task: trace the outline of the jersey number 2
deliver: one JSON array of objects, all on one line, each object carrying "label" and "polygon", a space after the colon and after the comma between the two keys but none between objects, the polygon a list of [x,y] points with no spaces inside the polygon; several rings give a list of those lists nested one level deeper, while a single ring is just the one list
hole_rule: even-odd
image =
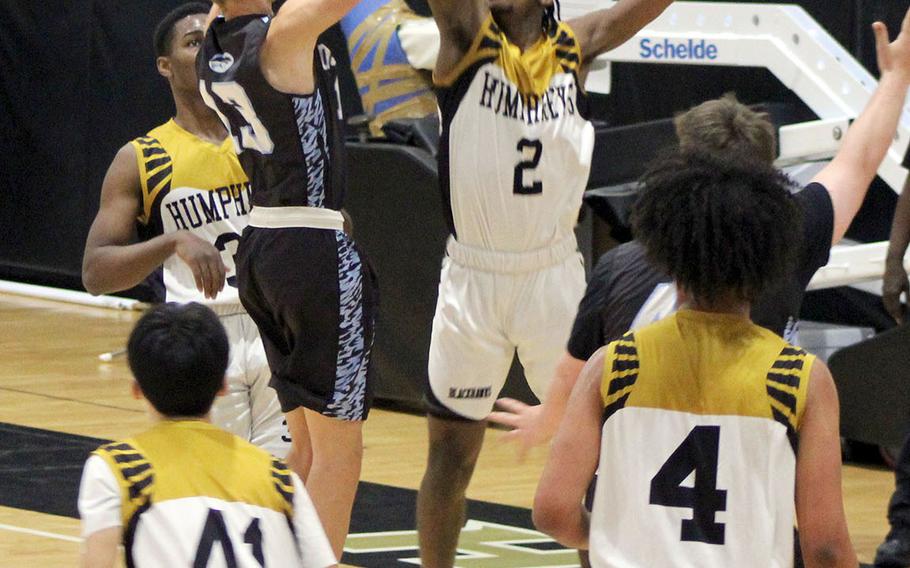
[{"label": "jersey number 2", "polygon": [[[210,509],[205,523],[195,559],[192,568],[207,568],[213,548],[217,543],[221,548],[227,568],[237,568],[238,566],[233,546],[229,536],[222,512],[214,509]],[[258,518],[254,518],[244,533],[244,542],[252,547],[252,554],[260,566],[265,567],[265,562],[262,543],[262,535]]]},{"label": "jersey number 2", "polygon": [[[652,479],[650,486],[650,504],[693,509],[693,518],[682,521],[681,540],[723,545],[725,540],[725,525],[715,521],[715,513],[726,510],[726,490],[716,489],[717,478],[720,426],[696,426],[672,454]],[[693,488],[681,485],[694,470],[695,474]]]},{"label": "jersey number 2", "polygon": [[527,158],[526,148],[532,151],[530,159],[524,159],[515,166],[513,182],[513,193],[522,195],[541,194],[543,191],[542,182],[538,180],[533,182],[529,185],[525,184],[524,176],[526,171],[533,172],[539,164],[541,158],[543,146],[540,140],[521,139],[518,143],[517,150],[523,158]]}]

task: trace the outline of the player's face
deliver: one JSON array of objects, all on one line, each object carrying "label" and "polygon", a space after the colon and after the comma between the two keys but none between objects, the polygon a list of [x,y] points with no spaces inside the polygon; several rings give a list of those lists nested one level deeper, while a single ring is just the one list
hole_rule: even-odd
[{"label": "player's face", "polygon": [[196,56],[204,38],[205,14],[195,14],[182,19],[175,24],[170,54],[165,58],[167,62],[165,75],[174,85],[178,89],[198,89],[198,82],[195,64]]}]

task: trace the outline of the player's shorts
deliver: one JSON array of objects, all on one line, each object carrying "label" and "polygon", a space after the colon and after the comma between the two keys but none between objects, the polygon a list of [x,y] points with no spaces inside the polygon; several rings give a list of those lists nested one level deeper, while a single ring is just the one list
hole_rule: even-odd
[{"label": "player's shorts", "polygon": [[267,228],[248,226],[244,231],[236,256],[238,282],[241,301],[259,328],[272,374],[270,385],[275,389],[284,413],[302,406],[332,418],[351,421],[366,419],[372,400],[372,385],[370,360],[378,295],[375,277],[365,257],[352,240],[340,230],[305,228]]},{"label": "player's shorts", "polygon": [[226,330],[230,346],[230,355],[227,373],[227,393],[216,398],[212,411],[212,420],[214,424],[264,449],[276,457],[285,458],[290,448],[290,435],[275,392],[268,384],[271,376],[262,342],[255,323],[237,304],[234,310],[216,309]]},{"label": "player's shorts", "polygon": [[504,253],[464,246],[450,238],[442,270],[436,310],[433,322],[429,359],[429,387],[426,398],[429,412],[439,417],[481,420],[489,414],[504,384],[516,349],[531,390],[542,400],[566,345],[577,309],[585,289],[585,274],[574,234],[548,248],[522,253]]}]

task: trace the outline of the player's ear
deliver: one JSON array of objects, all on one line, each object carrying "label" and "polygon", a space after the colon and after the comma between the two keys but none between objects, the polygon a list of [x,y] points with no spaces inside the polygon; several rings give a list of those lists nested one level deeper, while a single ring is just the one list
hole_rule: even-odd
[{"label": "player's ear", "polygon": [[156,60],[156,64],[158,71],[160,75],[166,78],[170,78],[172,75],[172,71],[170,61],[168,57],[164,56],[159,56]]},{"label": "player's ear", "polygon": [[228,392],[227,378],[226,377],[222,380],[222,384],[221,387],[217,393],[215,394],[218,396],[225,396]]},{"label": "player's ear", "polygon": [[131,385],[131,393],[134,399],[139,400],[143,400],[144,396],[138,382],[134,380]]}]

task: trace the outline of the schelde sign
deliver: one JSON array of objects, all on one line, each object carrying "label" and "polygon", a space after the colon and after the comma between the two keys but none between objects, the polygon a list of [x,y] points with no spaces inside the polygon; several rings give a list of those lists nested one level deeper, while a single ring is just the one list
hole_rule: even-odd
[{"label": "schelde sign", "polygon": [[715,60],[718,55],[718,48],[716,44],[710,43],[703,39],[697,40],[692,39],[676,41],[666,38],[662,40],[653,40],[649,38],[643,38],[640,42],[639,56],[643,59],[651,59],[662,60],[666,59],[683,60]]}]

